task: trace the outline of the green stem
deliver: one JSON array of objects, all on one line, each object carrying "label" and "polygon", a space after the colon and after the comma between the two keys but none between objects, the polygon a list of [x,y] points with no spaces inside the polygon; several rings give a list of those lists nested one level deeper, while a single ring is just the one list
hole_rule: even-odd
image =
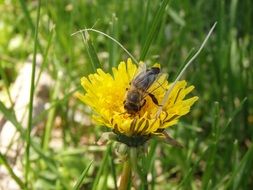
[{"label": "green stem", "polygon": [[104,154],[102,162],[100,165],[100,166],[95,179],[93,184],[92,189],[93,190],[102,189],[99,186],[100,180],[104,174],[105,169],[106,170],[108,163],[109,156],[110,150],[109,152],[111,144],[109,144],[105,153]]},{"label": "green stem", "polygon": [[[48,149],[49,144],[51,136],[51,133],[52,129],[55,116],[56,108],[56,106],[54,107],[53,108],[49,110],[48,115],[48,120],[47,120],[45,129],[44,133],[43,142],[42,146],[44,151],[47,151]],[[52,98],[53,101],[57,100],[57,97],[59,93],[60,89],[60,83],[59,81],[61,80],[58,80],[58,75],[56,81],[56,82],[54,90],[52,97]]]},{"label": "green stem", "polygon": [[38,31],[40,14],[41,0],[39,0],[39,2],[37,12],[37,18],[35,31],[34,44],[33,60],[32,67],[31,83],[30,88],[30,96],[29,107],[28,124],[26,138],[26,142],[25,159],[26,160],[25,165],[25,183],[27,189],[28,187],[28,177],[30,169],[30,153],[31,137],[30,137],[32,126],[32,122],[33,104],[34,95],[35,85],[35,74],[36,58],[38,43]]},{"label": "green stem", "polygon": [[120,184],[118,189],[121,190],[127,190],[129,182],[131,175],[131,168],[129,158],[125,161],[123,168],[123,170],[121,176]]},{"label": "green stem", "polygon": [[15,174],[12,168],[7,161],[5,157],[5,156],[0,153],[0,163],[1,161],[3,165],[4,165],[11,176],[19,186],[21,189],[25,189],[25,186],[21,179]]}]

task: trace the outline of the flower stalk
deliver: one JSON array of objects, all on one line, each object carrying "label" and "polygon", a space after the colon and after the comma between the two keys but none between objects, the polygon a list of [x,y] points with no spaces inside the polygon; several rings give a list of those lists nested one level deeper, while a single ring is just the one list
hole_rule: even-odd
[{"label": "flower stalk", "polygon": [[128,157],[126,161],[124,163],[122,172],[120,181],[119,190],[127,190],[130,178],[131,178],[132,171],[131,168],[129,157]]}]

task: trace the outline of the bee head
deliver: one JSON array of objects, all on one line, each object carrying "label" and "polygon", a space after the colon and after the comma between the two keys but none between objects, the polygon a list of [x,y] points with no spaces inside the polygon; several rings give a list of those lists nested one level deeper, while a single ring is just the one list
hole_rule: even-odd
[{"label": "bee head", "polygon": [[152,67],[151,70],[153,74],[159,74],[160,72],[160,68],[158,67]]},{"label": "bee head", "polygon": [[158,63],[154,64],[150,69],[151,70],[153,74],[159,74],[161,70],[160,68],[160,64],[156,64]]},{"label": "bee head", "polygon": [[139,111],[140,107],[137,105],[133,103],[129,102],[125,102],[124,106],[124,110],[125,109],[127,113],[132,114],[134,114]]}]

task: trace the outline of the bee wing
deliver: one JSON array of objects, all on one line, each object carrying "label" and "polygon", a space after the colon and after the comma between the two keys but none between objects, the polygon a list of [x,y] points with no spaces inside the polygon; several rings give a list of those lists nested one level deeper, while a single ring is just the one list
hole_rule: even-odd
[{"label": "bee wing", "polygon": [[140,63],[139,67],[131,83],[131,85],[132,85],[137,88],[143,91],[147,91],[152,85],[156,80],[157,82],[161,75],[162,76],[159,72],[161,71],[156,71],[153,69],[147,69],[145,63]]},{"label": "bee wing", "polygon": [[146,64],[142,62],[139,65],[139,66],[135,74],[134,75],[133,80],[132,78],[131,85],[132,85],[137,88],[143,89],[143,81],[145,80],[147,71],[146,66]]},{"label": "bee wing", "polygon": [[153,90],[155,87],[156,89],[166,84],[165,81],[167,81],[167,78],[165,74],[160,73],[160,69],[159,71],[156,71],[152,68],[148,70],[147,69],[145,73],[139,74],[141,75],[137,78],[139,79],[135,81],[134,85],[139,88],[148,93],[152,91],[154,90],[149,91],[151,86]]},{"label": "bee wing", "polygon": [[156,90],[156,89],[160,87],[164,88],[165,91],[166,89],[168,74],[163,73],[159,73],[154,82],[153,83],[152,88],[150,88],[149,87],[148,92],[151,93]]},{"label": "bee wing", "polygon": [[165,91],[164,92],[166,91],[166,87],[168,83],[167,79],[168,77],[168,75],[164,73],[160,73],[157,77],[156,79],[151,86],[150,86],[144,91],[146,92],[144,97],[142,98],[144,98],[153,94],[157,89],[161,88]]},{"label": "bee wing", "polygon": [[139,66],[137,70],[136,69],[136,73],[135,73],[133,78],[132,81],[138,81],[143,78],[143,77],[145,74],[147,69],[146,68],[146,64],[142,62],[138,64],[140,65]]}]

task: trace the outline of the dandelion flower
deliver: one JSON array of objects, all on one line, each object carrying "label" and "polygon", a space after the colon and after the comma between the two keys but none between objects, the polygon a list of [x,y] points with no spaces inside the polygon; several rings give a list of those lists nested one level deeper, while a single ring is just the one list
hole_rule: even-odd
[{"label": "dandelion flower", "polygon": [[[176,124],[180,117],[188,113],[191,107],[198,99],[196,96],[186,99],[186,95],[190,93],[194,88],[194,86],[187,86],[187,81],[178,81],[172,90],[165,104],[163,105],[162,110],[157,118],[157,113],[160,105],[155,104],[150,96],[145,96],[145,103],[136,114],[128,114],[124,108],[124,103],[127,91],[138,69],[136,65],[132,63],[131,59],[128,59],[126,63],[122,61],[118,66],[118,68],[112,68],[112,74],[106,73],[101,69],[97,69],[97,73],[81,78],[81,84],[86,92],[83,94],[78,92],[76,95],[81,101],[91,107],[94,113],[93,118],[98,124],[103,125],[111,129],[116,134],[117,140],[126,144],[129,146],[137,146],[142,145],[153,136],[163,137],[167,138],[163,130]],[[158,103],[162,102],[167,89],[172,85],[167,80],[165,74],[161,74],[157,81],[153,83],[149,90],[157,99]]]}]

